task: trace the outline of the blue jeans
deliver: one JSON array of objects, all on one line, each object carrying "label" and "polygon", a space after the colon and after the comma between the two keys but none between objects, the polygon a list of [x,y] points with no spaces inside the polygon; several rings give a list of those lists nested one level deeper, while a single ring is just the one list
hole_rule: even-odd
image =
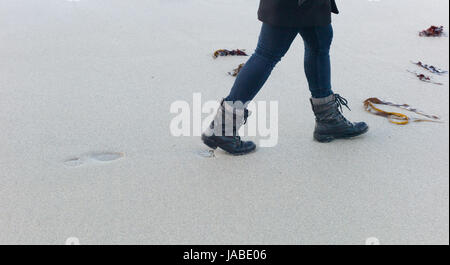
[{"label": "blue jeans", "polygon": [[232,88],[230,94],[224,99],[227,101],[240,101],[244,103],[253,99],[266,82],[276,64],[279,62],[289,49],[292,43],[298,34],[302,36],[305,45],[304,68],[311,93],[313,98],[323,98],[333,94],[331,87],[331,69],[329,52],[333,37],[333,29],[331,25],[316,27],[294,28],[278,27],[263,23],[256,51],[241,70]]}]

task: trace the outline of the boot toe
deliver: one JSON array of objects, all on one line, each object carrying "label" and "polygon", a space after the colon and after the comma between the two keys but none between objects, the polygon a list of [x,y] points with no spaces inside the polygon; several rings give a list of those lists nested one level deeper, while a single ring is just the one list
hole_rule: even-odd
[{"label": "boot toe", "polygon": [[356,127],[359,131],[364,132],[368,131],[369,127],[365,122],[357,122],[359,123],[355,123],[355,129]]},{"label": "boot toe", "polygon": [[256,150],[256,145],[254,142],[250,141],[242,141],[240,146],[241,147],[230,150],[225,150],[234,155],[244,155],[252,152]]},{"label": "boot toe", "polygon": [[248,141],[244,143],[244,149],[248,152],[254,151],[256,149],[256,145],[255,143],[251,141]]}]

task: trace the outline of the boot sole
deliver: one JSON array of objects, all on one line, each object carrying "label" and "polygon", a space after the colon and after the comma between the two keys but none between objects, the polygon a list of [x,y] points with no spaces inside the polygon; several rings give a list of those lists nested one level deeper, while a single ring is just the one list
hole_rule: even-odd
[{"label": "boot sole", "polygon": [[216,150],[218,147],[222,150],[231,155],[236,156],[240,156],[252,153],[257,149],[255,148],[252,150],[244,152],[236,153],[232,153],[219,147],[215,141],[213,141],[204,136],[202,136],[202,140],[204,144],[208,146],[210,148],[214,150]]},{"label": "boot sole", "polygon": [[207,137],[203,136],[202,135],[202,139],[203,143],[214,150],[216,150],[218,146],[215,141],[209,140]]},{"label": "boot sole", "polygon": [[338,139],[349,139],[354,138],[358,136],[360,136],[368,132],[369,131],[369,127],[368,126],[365,130],[357,134],[347,135],[338,136],[330,135],[326,135],[314,134],[314,139],[321,143],[328,143]]}]

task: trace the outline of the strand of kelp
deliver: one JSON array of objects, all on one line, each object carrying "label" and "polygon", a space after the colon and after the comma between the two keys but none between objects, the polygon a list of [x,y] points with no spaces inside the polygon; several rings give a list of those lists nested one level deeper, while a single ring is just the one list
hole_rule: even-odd
[{"label": "strand of kelp", "polygon": [[425,64],[420,61],[416,62],[411,62],[414,64],[432,73],[439,75],[447,74],[449,72],[441,69],[432,65]]},{"label": "strand of kelp", "polygon": [[433,78],[424,74],[419,73],[412,71],[407,70],[407,72],[408,72],[415,75],[419,80],[428,83],[438,85],[443,85],[443,83],[437,82],[433,80]]},{"label": "strand of kelp", "polygon": [[243,63],[241,64],[236,68],[232,71],[227,73],[230,75],[234,77],[236,77],[240,72],[244,66],[245,64]]},{"label": "strand of kelp", "polygon": [[213,55],[213,58],[217,59],[218,57],[227,56],[248,56],[245,51],[246,50],[240,49],[232,50],[222,49],[218,49],[220,50],[216,50]]},{"label": "strand of kelp", "polygon": [[[370,113],[387,118],[390,122],[399,125],[405,125],[411,122],[436,122],[440,123],[442,122],[441,118],[436,115],[431,115],[412,107],[407,104],[398,104],[382,100],[378,98],[369,98],[364,101],[364,106],[366,110]],[[412,118],[403,113],[393,112],[389,112],[381,109],[375,106],[375,104],[395,107],[415,113],[419,115],[427,118],[428,119],[420,118]]]},{"label": "strand of kelp", "polygon": [[419,36],[424,37],[440,37],[444,36],[444,27],[442,26],[431,26],[431,27],[427,29],[420,32],[419,35]]}]

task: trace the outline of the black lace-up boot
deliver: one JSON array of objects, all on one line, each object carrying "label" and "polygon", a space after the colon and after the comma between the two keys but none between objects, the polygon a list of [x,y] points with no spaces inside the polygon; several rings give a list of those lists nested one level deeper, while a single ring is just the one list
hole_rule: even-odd
[{"label": "black lace-up boot", "polygon": [[233,155],[243,155],[251,152],[256,149],[256,145],[250,141],[242,141],[238,133],[241,126],[246,123],[249,112],[246,108],[236,108],[225,102],[223,100],[214,119],[207,131],[202,134],[202,142],[211,148],[215,149],[218,147],[227,152]]},{"label": "black lace-up boot", "polygon": [[349,138],[361,135],[367,132],[369,128],[367,124],[363,122],[353,123],[347,120],[342,113],[342,106],[346,107],[350,110],[348,106],[348,101],[344,98],[337,94],[334,94],[326,98],[317,99],[313,98],[311,100],[312,107],[316,117],[316,125],[314,133],[314,138],[320,142],[330,142],[336,139]]}]

